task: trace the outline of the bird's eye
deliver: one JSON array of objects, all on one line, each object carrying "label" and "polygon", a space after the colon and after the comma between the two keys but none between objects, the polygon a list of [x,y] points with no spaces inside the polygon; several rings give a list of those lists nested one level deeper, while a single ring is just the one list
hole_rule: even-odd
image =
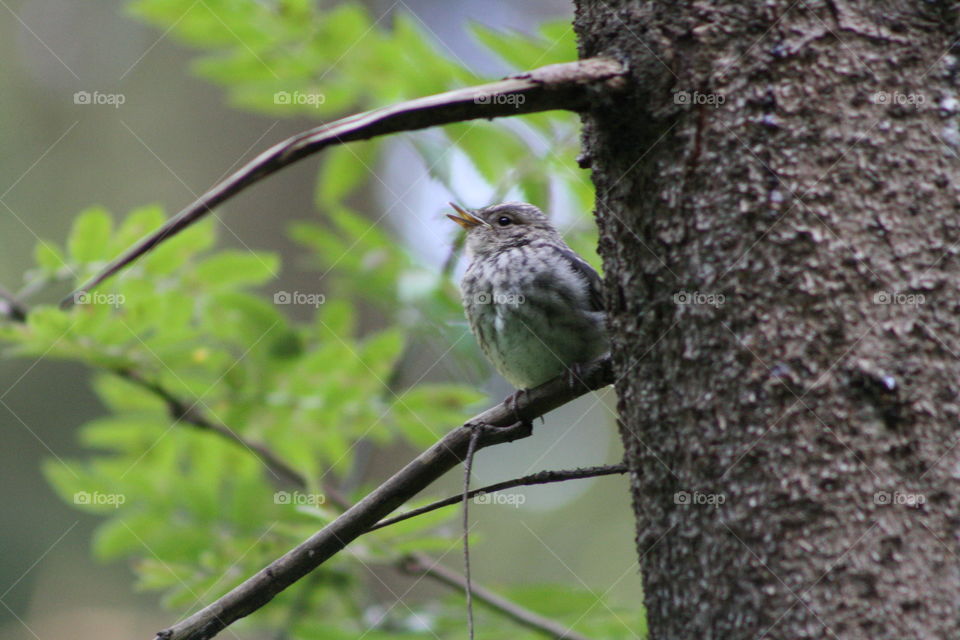
[{"label": "bird's eye", "polygon": [[511,218],[507,216],[500,216],[497,221],[500,226],[507,226],[511,224],[513,222]]}]

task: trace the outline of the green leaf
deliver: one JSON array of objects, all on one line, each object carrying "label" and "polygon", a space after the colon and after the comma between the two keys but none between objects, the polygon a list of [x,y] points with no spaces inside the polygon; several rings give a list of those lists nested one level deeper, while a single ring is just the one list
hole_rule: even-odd
[{"label": "green leaf", "polygon": [[83,490],[88,490],[89,487],[74,468],[76,463],[71,464],[66,461],[47,459],[42,464],[42,472],[60,498],[69,504],[74,504],[74,495]]},{"label": "green leaf", "polygon": [[[151,590],[184,589],[182,575],[188,575],[193,568],[189,566],[177,566],[163,560],[147,556],[137,562],[135,567],[138,578],[137,587],[143,591]],[[103,548],[102,554],[105,558],[112,556],[114,552],[119,553],[126,541],[117,532],[116,537],[120,539],[115,542],[113,535],[101,544]]]},{"label": "green leaf", "polygon": [[464,385],[446,384],[420,384],[401,394],[396,400],[391,410],[394,417],[403,433],[415,446],[422,447],[431,445],[447,430],[464,422],[479,407],[479,403],[486,398],[486,394]]},{"label": "green leaf", "polygon": [[317,321],[320,328],[346,339],[354,334],[357,324],[356,309],[348,300],[329,300],[318,312]]},{"label": "green leaf", "polygon": [[547,23],[541,27],[541,38],[536,38],[517,32],[509,33],[492,29],[477,23],[471,25],[470,30],[482,43],[518,70],[526,70],[546,65],[577,60],[575,33],[569,19]]},{"label": "green leaf", "polygon": [[111,233],[112,223],[109,213],[105,209],[98,207],[92,207],[82,212],[75,221],[68,240],[69,253],[73,260],[80,263],[85,263],[105,259]]},{"label": "green leaf", "polygon": [[133,383],[111,374],[102,374],[95,377],[94,382],[94,388],[98,397],[114,413],[153,411],[161,412],[165,410],[164,402],[149,391]]},{"label": "green leaf", "polygon": [[196,223],[167,240],[153,249],[143,258],[141,267],[147,275],[154,276],[170,274],[177,270],[195,255],[212,246],[215,239],[213,221],[208,219]]},{"label": "green leaf", "polygon": [[255,251],[226,250],[202,261],[193,268],[193,278],[202,285],[207,285],[211,288],[234,288],[238,285],[258,285],[277,277],[279,268],[279,259],[275,254]]},{"label": "green leaf", "polygon": [[355,190],[363,181],[367,179],[374,168],[376,154],[380,146],[374,142],[366,142],[335,147],[327,152],[327,157],[321,169],[316,190],[316,203],[319,208],[334,208],[339,206],[343,198]]},{"label": "green leaf", "polygon": [[137,241],[160,227],[165,221],[164,209],[158,205],[146,205],[133,210],[127,216],[120,225],[112,240],[112,247],[118,253],[128,248]]},{"label": "green leaf", "polygon": [[385,383],[387,377],[393,366],[394,361],[398,358],[403,348],[405,341],[404,333],[398,329],[387,329],[374,335],[363,342],[359,353],[359,357],[371,371],[378,380]]},{"label": "green leaf", "polygon": [[70,318],[71,314],[51,306],[37,306],[32,309],[27,318],[27,324],[35,338],[52,346],[69,332],[77,320]]},{"label": "green leaf", "polygon": [[67,265],[66,259],[56,245],[47,241],[40,240],[35,247],[34,256],[37,263],[44,271],[52,274],[58,272]]},{"label": "green leaf", "polygon": [[146,450],[170,428],[169,420],[159,420],[157,414],[147,414],[112,416],[93,420],[82,427],[80,441],[88,447],[120,452],[139,453]]},{"label": "green leaf", "polygon": [[154,524],[162,527],[163,523],[144,514],[125,514],[124,518],[117,518],[109,520],[98,527],[93,537],[93,549],[96,556],[103,560],[109,560],[121,557],[132,552],[140,552],[143,548],[143,543],[134,531],[146,524]]},{"label": "green leaf", "polygon": [[473,122],[448,125],[447,132],[452,143],[459,146],[469,157],[474,166],[489,184],[494,185],[504,176],[505,168],[513,166],[517,160],[530,152],[526,146],[516,134],[503,127]]}]

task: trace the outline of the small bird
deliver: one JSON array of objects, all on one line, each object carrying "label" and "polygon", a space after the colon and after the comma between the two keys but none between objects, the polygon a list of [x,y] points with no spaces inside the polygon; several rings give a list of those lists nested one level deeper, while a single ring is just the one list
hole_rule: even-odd
[{"label": "small bird", "polygon": [[522,392],[563,374],[568,374],[571,385],[579,374],[579,366],[598,358],[609,350],[600,279],[596,271],[567,245],[543,212],[531,203],[507,202],[470,212],[451,202],[458,215],[448,214],[449,218],[466,230],[466,251],[470,261],[460,284],[463,306],[472,331],[483,352],[499,373]]}]

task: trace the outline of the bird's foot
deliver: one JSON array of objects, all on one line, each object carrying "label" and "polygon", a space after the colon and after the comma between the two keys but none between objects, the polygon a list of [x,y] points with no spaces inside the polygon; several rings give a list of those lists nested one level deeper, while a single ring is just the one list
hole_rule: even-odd
[{"label": "bird's foot", "polygon": [[519,407],[519,400],[528,394],[526,389],[519,389],[514,393],[510,395],[504,402],[505,407],[513,412],[514,417],[517,423],[520,423],[528,427],[532,427],[532,421],[523,417],[520,412]]}]

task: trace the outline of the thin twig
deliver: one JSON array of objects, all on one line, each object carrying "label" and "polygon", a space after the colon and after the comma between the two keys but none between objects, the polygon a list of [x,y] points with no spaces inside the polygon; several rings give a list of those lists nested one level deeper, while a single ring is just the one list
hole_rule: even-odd
[{"label": "thin twig", "polygon": [[227,426],[211,419],[199,412],[196,407],[198,401],[189,403],[178,398],[162,386],[146,379],[132,369],[111,369],[118,376],[152,393],[164,401],[174,420],[183,422],[199,429],[211,431],[241,446],[255,454],[276,478],[294,485],[305,486],[305,480],[298,472],[289,466],[266,446],[246,439]]},{"label": "thin twig", "polygon": [[[557,622],[518,605],[481,586],[474,586],[472,590],[476,600],[494,609],[523,626],[558,639],[569,640],[589,640],[587,637]],[[465,588],[465,579],[454,572],[439,564],[425,565],[417,558],[411,557],[404,566],[404,570],[410,573],[427,575],[442,583],[460,590]]]},{"label": "thin twig", "polygon": [[483,118],[504,117],[557,109],[580,110],[587,106],[592,91],[603,85],[613,86],[612,80],[626,74],[622,64],[612,58],[591,58],[573,62],[546,66],[495,82],[424,97],[343,118],[296,135],[266,150],[193,202],[160,228],[141,240],[60,303],[65,308],[73,304],[76,294],[90,290],[156,246],[197,221],[222,203],[256,182],[297,161],[331,146],[388,134]]},{"label": "thin twig", "polygon": [[529,436],[532,430],[525,424],[587,392],[610,384],[613,380],[612,366],[608,357],[585,366],[580,385],[570,386],[563,375],[529,391],[515,407],[501,403],[477,416],[467,424],[453,430],[317,533],[203,609],[157,634],[156,640],[207,640],[237,620],[259,609],[281,592],[337,553],[392,511],[438,479],[464,459],[473,429],[469,425],[480,424],[498,428],[484,429],[477,443],[477,450],[497,444]]},{"label": "thin twig", "polygon": [[[546,470],[525,476],[493,484],[469,491],[466,497],[471,498],[478,495],[482,495],[520,486],[529,486],[626,473],[628,469],[626,465],[622,463],[615,465],[607,465],[567,470]],[[382,520],[369,529],[371,531],[392,525],[405,520],[448,506],[456,504],[463,500],[463,495],[459,494],[442,499],[387,519]]]}]

